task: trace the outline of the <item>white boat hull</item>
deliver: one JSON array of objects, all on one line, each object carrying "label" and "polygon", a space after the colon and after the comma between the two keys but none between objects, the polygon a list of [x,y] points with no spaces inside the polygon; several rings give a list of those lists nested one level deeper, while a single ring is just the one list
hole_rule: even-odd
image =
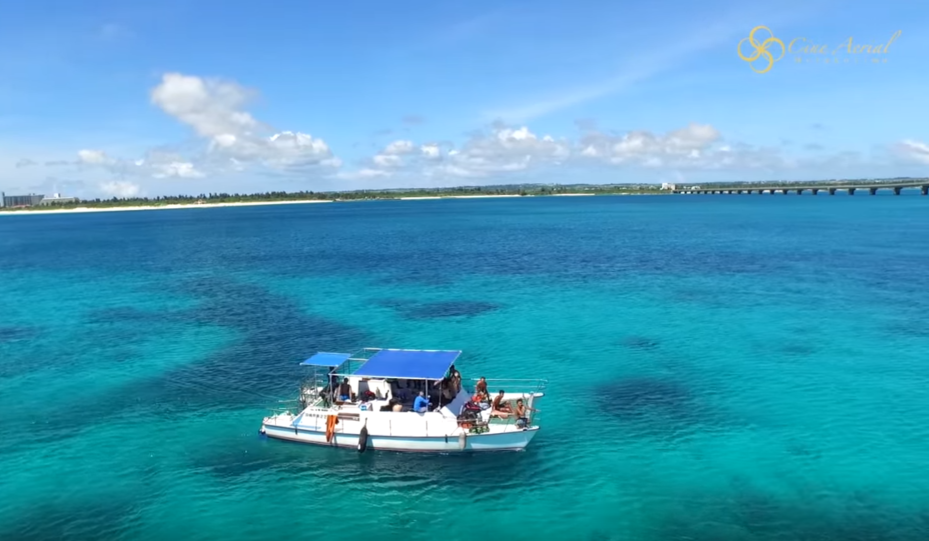
[{"label": "white boat hull", "polygon": [[[413,437],[368,435],[366,450],[377,450],[407,452],[427,452],[442,453],[496,451],[519,451],[526,447],[538,431],[538,427],[531,427],[524,430],[478,434],[466,434],[463,449],[460,434],[440,437]],[[322,431],[290,428],[263,424],[262,430],[268,437],[302,443],[357,449],[360,435],[348,433],[334,433],[330,442],[326,440],[326,433]]]},{"label": "white boat hull", "polygon": [[[422,412],[384,410],[390,403],[384,398],[378,398],[363,407],[358,404],[342,404],[330,407],[312,405],[294,413],[286,411],[264,418],[260,431],[271,438],[309,444],[358,449],[360,436],[363,431],[367,434],[365,449],[406,452],[447,453],[523,450],[537,434],[539,426],[533,422],[530,414],[529,427],[521,428],[512,416],[491,420],[491,413],[488,408],[478,411],[473,422],[459,422],[458,415],[469,401],[470,393],[460,392],[450,403],[432,411]],[[530,409],[544,395],[540,392],[511,392],[504,395],[503,399],[508,401],[525,400]],[[484,428],[482,433],[471,433],[472,426]]]}]

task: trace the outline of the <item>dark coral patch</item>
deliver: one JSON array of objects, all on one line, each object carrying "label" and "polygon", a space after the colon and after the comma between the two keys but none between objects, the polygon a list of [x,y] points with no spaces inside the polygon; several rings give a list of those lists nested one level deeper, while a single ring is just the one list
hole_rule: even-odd
[{"label": "dark coral patch", "polygon": [[427,303],[421,303],[416,301],[401,299],[384,299],[378,302],[378,305],[398,311],[405,319],[420,320],[462,317],[465,318],[477,316],[500,309],[500,305],[491,302],[475,301],[446,301]]},{"label": "dark coral patch", "polygon": [[605,384],[598,389],[597,397],[601,404],[602,410],[620,417],[633,419],[652,414],[661,414],[675,416],[687,416],[695,400],[694,396],[683,386],[675,382],[651,377],[640,376],[620,380]]},{"label": "dark coral patch", "polygon": [[664,518],[656,530],[656,538],[671,540],[706,541],[732,540],[779,540],[784,539],[866,541],[921,541],[929,537],[929,510],[893,506],[862,491],[856,491],[825,502],[814,497],[789,499],[778,497],[755,488],[743,480],[736,479],[728,491],[718,493],[689,495],[675,512]]},{"label": "dark coral patch", "polygon": [[4,343],[31,339],[36,337],[40,333],[35,329],[30,327],[10,326],[0,327],[0,343]]},{"label": "dark coral patch", "polygon": [[54,502],[48,503],[20,516],[6,527],[0,531],[0,539],[11,540],[49,541],[67,539],[79,540],[110,539],[120,538],[131,526],[138,502],[128,500],[120,494],[107,501],[71,500],[65,504]]},{"label": "dark coral patch", "polygon": [[629,336],[621,340],[622,345],[628,348],[638,350],[653,350],[660,346],[660,342],[656,339],[643,336]]},{"label": "dark coral patch", "polygon": [[413,319],[426,319],[456,317],[472,317],[496,310],[500,307],[494,303],[475,301],[449,301],[445,302],[429,303],[420,305],[412,310],[407,311],[407,317]]}]

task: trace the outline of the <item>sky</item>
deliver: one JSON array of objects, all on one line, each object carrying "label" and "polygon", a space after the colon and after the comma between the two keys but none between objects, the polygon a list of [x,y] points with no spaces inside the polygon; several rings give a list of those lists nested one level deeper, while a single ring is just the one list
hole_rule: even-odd
[{"label": "sky", "polygon": [[888,0],[879,3],[824,0],[757,3],[715,0],[638,2],[571,0],[352,2],[169,0],[155,2],[0,0],[0,189],[8,194],[57,192],[82,197],[126,197],[219,192],[318,191],[527,183],[675,183],[929,176],[929,35],[929,3]]}]

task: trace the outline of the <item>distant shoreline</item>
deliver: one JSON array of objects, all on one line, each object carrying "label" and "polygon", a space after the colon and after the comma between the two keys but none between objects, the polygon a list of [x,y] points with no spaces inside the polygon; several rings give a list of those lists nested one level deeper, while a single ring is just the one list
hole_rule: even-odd
[{"label": "distant shoreline", "polygon": [[117,207],[81,207],[65,209],[50,208],[46,209],[35,208],[15,211],[0,211],[0,215],[58,214],[128,211],[163,210],[194,208],[211,208],[247,206],[322,203],[331,203],[331,200],[297,200],[295,201],[265,201],[249,202],[186,204],[148,205]]},{"label": "distant shoreline", "polygon": [[379,200],[391,201],[406,200],[464,199],[503,198],[538,197],[563,197],[609,195],[658,195],[656,194],[604,194],[582,193],[561,193],[563,194],[537,195],[503,194],[497,195],[466,195],[444,196],[419,196],[391,198],[337,200],[308,200],[237,202],[223,203],[201,203],[127,206],[123,207],[81,207],[64,209],[46,208],[34,208],[12,211],[0,211],[0,216],[51,214],[78,214],[98,212],[137,211],[153,210],[194,209],[247,206],[348,202]]}]

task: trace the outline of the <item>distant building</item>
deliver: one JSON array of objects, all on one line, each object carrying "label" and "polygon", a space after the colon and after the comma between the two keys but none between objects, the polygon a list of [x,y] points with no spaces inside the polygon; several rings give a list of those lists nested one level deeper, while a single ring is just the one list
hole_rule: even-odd
[{"label": "distant building", "polygon": [[44,197],[43,195],[29,194],[31,195],[16,195],[8,196],[4,193],[0,193],[0,199],[2,199],[2,207],[13,207],[34,206],[40,204]]},{"label": "distant building", "polygon": [[62,204],[75,203],[79,201],[77,197],[62,197],[60,193],[55,193],[50,197],[46,197],[42,198],[39,204],[45,206],[58,204]]},{"label": "distant building", "polygon": [[676,184],[672,183],[662,183],[660,190],[676,190]]}]

